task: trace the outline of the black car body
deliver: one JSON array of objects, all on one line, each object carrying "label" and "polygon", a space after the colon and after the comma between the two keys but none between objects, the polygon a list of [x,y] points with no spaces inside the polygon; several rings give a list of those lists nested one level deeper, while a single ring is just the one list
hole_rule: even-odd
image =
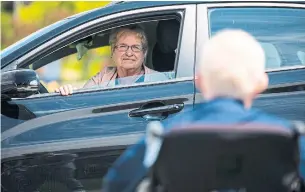
[{"label": "black car body", "polygon": [[135,143],[143,134],[148,121],[155,120],[164,120],[186,110],[192,109],[194,104],[203,101],[194,84],[194,76],[196,69],[196,63],[201,46],[217,31],[224,28],[241,28],[250,32],[262,42],[266,48],[270,66],[267,70],[270,80],[269,87],[255,102],[254,106],[284,118],[292,120],[305,120],[305,4],[301,2],[285,1],[278,2],[256,1],[236,1],[166,2],[157,1],[153,2],[121,2],[67,18],[37,32],[1,52],[1,68],[3,73],[26,68],[33,63],[40,67],[53,60],[75,52],[69,52],[64,48],[68,45],[114,27],[131,23],[156,21],[156,20],[177,18],[180,22],[180,27],[177,53],[173,68],[174,78],[165,82],[147,83],[109,88],[80,89],[71,96],[64,97],[56,93],[47,93],[45,88],[39,94],[18,98],[2,99],[1,114],[1,178],[2,191],[74,191],[81,189],[88,191],[99,191],[102,187],[102,178],[115,159],[130,145]]}]

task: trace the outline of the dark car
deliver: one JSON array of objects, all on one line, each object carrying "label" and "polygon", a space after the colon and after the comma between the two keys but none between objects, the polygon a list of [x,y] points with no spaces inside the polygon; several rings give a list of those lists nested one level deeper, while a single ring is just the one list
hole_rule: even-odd
[{"label": "dark car", "polygon": [[[156,2],[118,2],[111,5],[67,18],[43,29],[18,42],[1,52],[1,71],[2,75],[1,90],[1,179],[2,191],[100,191],[102,187],[102,178],[110,166],[129,145],[133,144],[142,136],[149,121],[156,120],[162,121],[184,111],[189,110],[202,99],[194,84],[194,77],[197,59],[200,53],[200,49],[210,37],[218,31],[227,28],[239,28],[247,31],[256,37],[266,52],[267,70],[270,80],[269,88],[255,102],[254,106],[279,116],[292,120],[305,120],[305,4],[291,1],[273,2],[228,1],[176,2]],[[88,89],[79,89],[70,96],[62,96],[58,93],[50,93],[39,81],[37,70],[67,56],[78,53],[75,47],[85,42],[94,42],[86,47],[90,50],[108,45],[109,32],[112,28],[136,23],[142,25],[148,35],[149,47],[147,66],[168,76],[170,80],[151,83],[141,83],[128,86],[108,87],[95,87]],[[177,28],[161,26],[163,20],[179,24]],[[53,73],[51,67],[47,73]]]}]

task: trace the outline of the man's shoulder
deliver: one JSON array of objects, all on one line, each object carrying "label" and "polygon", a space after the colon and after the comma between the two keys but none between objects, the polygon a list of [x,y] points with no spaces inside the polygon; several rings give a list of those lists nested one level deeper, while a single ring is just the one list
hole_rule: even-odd
[{"label": "man's shoulder", "polygon": [[192,118],[194,113],[194,108],[183,111],[185,112],[180,113],[175,116],[164,121],[163,124],[164,128],[167,130],[174,128],[177,125],[188,124],[192,122]]},{"label": "man's shoulder", "polygon": [[256,121],[258,121],[260,123],[273,125],[280,126],[284,128],[291,128],[292,126],[292,121],[289,120],[284,118],[285,117],[281,117],[274,114],[268,113],[262,110],[258,109],[252,109],[252,113],[254,113],[257,117]]},{"label": "man's shoulder", "polygon": [[[204,104],[196,104],[193,108],[179,114],[172,118],[171,118],[164,122],[164,125],[165,129],[170,129],[178,125],[197,123],[205,124],[206,123],[213,123],[217,124],[219,123],[224,124],[229,123],[233,123],[235,122],[230,120],[226,121],[218,121],[220,117],[213,119],[214,115],[211,115],[212,112],[208,112],[201,109],[205,108],[204,107]],[[241,121],[247,121],[250,123],[261,124],[265,125],[278,126],[285,128],[291,128],[292,126],[292,121],[286,119],[263,111],[262,110],[253,108],[249,110],[246,114],[241,114],[244,116],[240,117],[236,117],[236,122],[234,123]],[[223,119],[227,119],[233,116],[235,114],[228,114],[228,116],[222,113]],[[240,114],[239,113],[234,116],[239,116]],[[207,112],[207,114],[203,113]]]}]

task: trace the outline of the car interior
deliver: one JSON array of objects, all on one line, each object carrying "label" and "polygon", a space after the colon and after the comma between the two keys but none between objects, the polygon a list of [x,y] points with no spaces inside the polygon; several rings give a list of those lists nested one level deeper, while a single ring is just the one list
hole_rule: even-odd
[{"label": "car interior", "polygon": [[[173,19],[169,19],[165,20],[157,20],[138,24],[143,28],[146,33],[148,40],[148,52],[147,57],[146,66],[159,72],[163,72],[168,75],[170,79],[175,77],[175,69],[176,51],[178,44],[179,33],[180,25],[180,21]],[[110,30],[108,30],[85,38],[77,41],[54,52],[44,57],[37,61],[32,64],[32,68],[35,70],[41,67],[54,61],[76,53],[79,60],[86,54],[88,50],[110,45],[109,44],[109,40]]]},{"label": "car interior", "polygon": [[262,42],[260,43],[265,52],[266,58],[266,68],[269,69],[278,69],[282,67],[288,67],[292,66],[305,65],[304,58],[304,52],[298,49],[301,47],[299,45],[297,46],[293,44],[287,44],[289,43],[283,44],[279,44]]}]

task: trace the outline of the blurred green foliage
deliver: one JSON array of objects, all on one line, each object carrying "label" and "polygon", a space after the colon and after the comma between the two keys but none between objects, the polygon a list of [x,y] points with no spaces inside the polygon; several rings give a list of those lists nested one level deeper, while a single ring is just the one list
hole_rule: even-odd
[{"label": "blurred green foliage", "polygon": [[[107,5],[111,1],[34,1],[29,4],[25,5],[22,1],[13,2],[14,8],[12,12],[9,12],[3,9],[3,6],[1,6],[1,50],[21,39],[43,27],[47,26],[57,21],[67,17],[78,13]],[[5,2],[1,2],[2,5]]]},{"label": "blurred green foliage", "polygon": [[[24,3],[21,1],[12,2],[14,6],[12,11],[5,10],[1,5],[1,50],[7,47],[34,32],[42,28],[72,15],[97,8],[107,5],[111,1],[33,1],[28,3]],[[82,86],[84,82],[94,75],[104,67],[105,62],[103,61],[103,57],[110,55],[110,50],[108,46],[88,51],[88,52],[83,59],[79,61],[76,54],[60,59],[60,66],[58,78],[50,82],[47,77],[49,73],[52,73],[59,68],[57,67],[52,68],[52,63],[49,68],[43,67],[37,70],[42,81],[50,91],[52,91],[61,84],[71,83],[77,86]],[[1,1],[1,4],[6,3]],[[43,82],[48,80],[48,83]]]}]

